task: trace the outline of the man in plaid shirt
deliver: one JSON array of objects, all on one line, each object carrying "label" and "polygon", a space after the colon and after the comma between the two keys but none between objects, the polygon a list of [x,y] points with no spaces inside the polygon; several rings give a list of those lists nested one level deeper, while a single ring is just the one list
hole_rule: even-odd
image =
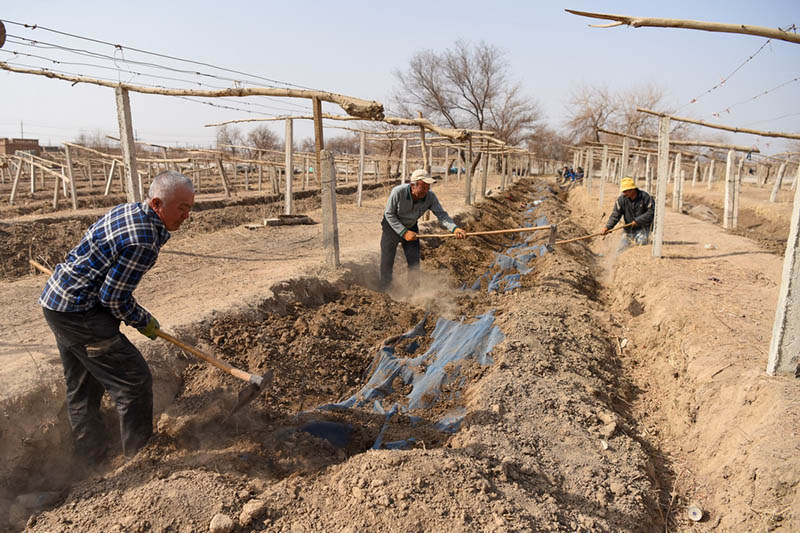
[{"label": "man in plaid shirt", "polygon": [[176,171],[164,171],[153,179],[146,202],[122,204],[113,208],[90,227],[80,242],[55,269],[45,286],[39,301],[43,308],[44,316],[55,336],[65,374],[69,420],[72,428],[76,454],[89,463],[97,462],[104,456],[107,443],[100,414],[100,405],[104,390],[109,393],[116,405],[119,416],[123,454],[133,456],[152,435],[152,377],[148,366],[141,354],[119,329],[121,321],[134,327],[147,337],[155,340],[159,322],[133,298],[133,292],[142,277],[156,262],[160,249],[188,216],[194,202],[194,190],[191,180]]}]

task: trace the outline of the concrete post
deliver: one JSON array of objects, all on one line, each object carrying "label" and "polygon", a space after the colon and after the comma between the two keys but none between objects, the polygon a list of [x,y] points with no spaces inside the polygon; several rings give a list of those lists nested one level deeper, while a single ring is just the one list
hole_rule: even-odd
[{"label": "concrete post", "polygon": [[735,191],[734,174],[733,168],[735,155],[733,150],[731,149],[727,153],[726,166],[724,198],[723,223],[723,229],[731,229],[733,215],[732,215]]},{"label": "concrete post", "polygon": [[326,262],[329,267],[338,268],[340,265],[338,224],[336,206],[336,172],[333,153],[327,150],[320,150],[320,157],[322,163],[321,189],[322,203],[323,233],[323,244]]},{"label": "concrete post", "polygon": [[781,187],[785,169],[786,167],[786,162],[782,162],[780,166],[772,189],[769,201],[772,203],[776,202],[778,193]]},{"label": "concrete post", "polygon": [[652,194],[652,188],[651,165],[651,155],[647,153],[645,161],[645,189],[648,194]]},{"label": "concrete post", "polygon": [[681,194],[680,190],[681,184],[680,180],[681,164],[681,153],[677,153],[675,157],[674,164],[674,177],[675,181],[673,189],[673,205],[672,203],[673,210],[678,210],[679,198]]},{"label": "concrete post", "polygon": [[700,161],[696,160],[694,166],[692,180],[692,187],[694,188],[696,185],[699,168],[699,162]]},{"label": "concrete post", "polygon": [[600,184],[599,195],[599,200],[598,204],[600,208],[602,208],[604,199],[604,194],[605,184],[607,179],[608,173],[608,145],[603,145],[601,168]]},{"label": "concrete post", "polygon": [[742,170],[744,161],[744,157],[740,157],[739,162],[738,169],[736,177],[736,182],[734,190],[734,198],[731,229],[738,229],[738,214],[742,180]]},{"label": "concrete post", "polygon": [[462,173],[461,168],[461,149],[457,147],[456,152],[457,174],[457,181],[460,182]]},{"label": "concrete post", "polygon": [[449,177],[449,148],[445,146],[444,153],[444,180],[445,184],[448,183]]},{"label": "concrete post", "polygon": [[767,374],[771,375],[780,374],[796,375],[800,356],[800,186],[795,190],[789,237],[785,253],[781,285],[768,357]]},{"label": "concrete post", "polygon": [[619,175],[620,179],[624,177],[628,176],[629,172],[628,165],[629,154],[630,148],[629,149],[630,140],[627,136],[623,139],[622,154],[619,167]]},{"label": "concrete post", "polygon": [[658,149],[658,159],[657,190],[655,206],[654,234],[652,255],[657,258],[662,258],[662,249],[664,229],[666,199],[667,191],[667,181],[669,170],[669,133],[670,121],[669,117],[661,117],[659,126]]},{"label": "concrete post", "polygon": [[360,207],[362,206],[362,197],[364,173],[365,157],[365,132],[361,131],[360,134],[359,163],[358,172],[357,201],[357,206]]},{"label": "concrete post", "polygon": [[131,114],[130,102],[129,97],[128,90],[121,87],[116,87],[115,90],[122,155],[125,178],[125,186],[128,202],[142,202],[143,196],[142,183],[137,171],[137,164]]},{"label": "concrete post", "polygon": [[682,211],[683,203],[683,186],[685,182],[685,170],[681,169],[680,172],[679,182],[680,182],[678,197],[678,201],[677,210],[679,213]]},{"label": "concrete post", "polygon": [[708,181],[707,186],[708,190],[711,190],[713,186],[714,176],[714,171],[715,161],[716,160],[712,159],[709,166],[708,171]]},{"label": "concrete post", "polygon": [[284,214],[289,215],[293,214],[293,127],[293,119],[286,119],[285,124],[285,188],[284,203],[285,205]]}]

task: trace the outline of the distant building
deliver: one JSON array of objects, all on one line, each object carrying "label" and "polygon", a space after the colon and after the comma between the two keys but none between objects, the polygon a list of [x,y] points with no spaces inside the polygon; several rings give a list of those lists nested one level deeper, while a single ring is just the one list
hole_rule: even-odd
[{"label": "distant building", "polygon": [[0,139],[0,155],[13,155],[17,150],[21,151],[32,152],[33,154],[38,156],[41,152],[41,148],[38,139],[1,138]]}]

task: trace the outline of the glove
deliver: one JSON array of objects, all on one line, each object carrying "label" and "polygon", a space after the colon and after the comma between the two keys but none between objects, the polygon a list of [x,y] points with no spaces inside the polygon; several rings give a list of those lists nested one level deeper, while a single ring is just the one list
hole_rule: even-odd
[{"label": "glove", "polygon": [[466,237],[466,232],[464,229],[460,228],[455,228],[454,232],[453,232],[456,237],[457,238],[461,239]]},{"label": "glove", "polygon": [[417,233],[411,230],[407,230],[403,235],[403,238],[407,241],[413,241],[417,239]]},{"label": "glove", "polygon": [[151,315],[150,319],[145,327],[137,329],[143,335],[154,341],[157,337],[155,332],[158,328],[160,330],[158,321]]}]

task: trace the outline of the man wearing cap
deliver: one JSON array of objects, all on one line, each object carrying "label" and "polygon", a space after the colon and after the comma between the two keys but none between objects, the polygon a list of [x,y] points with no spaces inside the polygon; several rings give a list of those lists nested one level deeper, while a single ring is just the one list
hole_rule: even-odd
[{"label": "man wearing cap", "polygon": [[402,245],[410,271],[418,269],[420,260],[420,244],[417,237],[418,229],[417,220],[429,209],[434,213],[443,227],[455,234],[456,238],[465,238],[466,232],[457,226],[440,204],[436,195],[429,188],[436,181],[423,169],[417,169],[412,173],[409,184],[402,184],[393,188],[387,202],[382,223],[380,279],[380,290],[386,290],[391,283],[393,267],[398,243]]},{"label": "man wearing cap", "polygon": [[621,194],[615,202],[614,209],[602,231],[604,235],[612,230],[622,216],[626,224],[633,223],[633,225],[624,229],[625,234],[620,245],[621,250],[632,244],[647,244],[651,227],[654,217],[654,200],[648,193],[637,188],[632,177],[624,177],[621,181],[620,188]]},{"label": "man wearing cap", "polygon": [[153,399],[152,376],[147,363],[139,351],[119,329],[121,321],[136,328],[145,336],[155,340],[159,324],[150,312],[137,303],[132,293],[144,275],[155,263],[161,248],[188,217],[194,202],[194,190],[191,180],[172,170],[159,173],[150,185],[148,199],[140,203],[126,203],[114,207],[87,230],[80,242],[55,269],[45,286],[39,300],[46,320],[54,334],[61,359],[66,383],[67,411],[77,456],[89,465],[99,462],[105,454],[108,442],[100,412],[101,401],[105,392],[109,393],[117,408],[123,453],[132,457],[152,436]]}]

